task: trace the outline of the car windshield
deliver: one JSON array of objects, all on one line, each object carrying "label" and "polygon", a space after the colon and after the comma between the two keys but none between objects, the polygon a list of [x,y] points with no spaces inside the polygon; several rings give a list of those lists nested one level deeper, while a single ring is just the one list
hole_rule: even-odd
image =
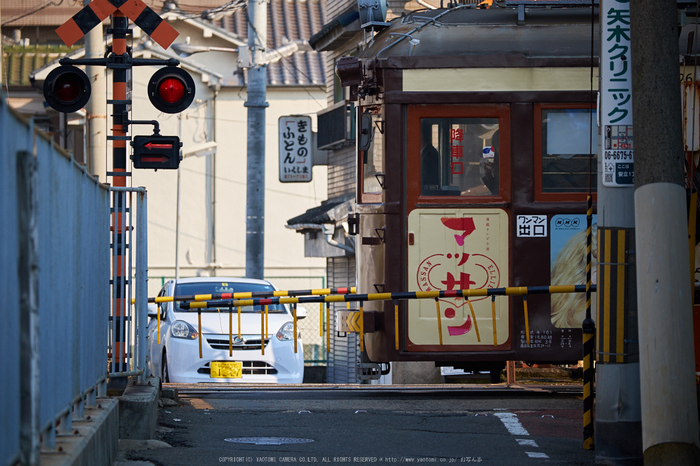
[{"label": "car windshield", "polygon": [[[271,297],[275,290],[270,284],[247,283],[215,281],[211,282],[180,283],[176,284],[174,296],[179,297],[199,295],[213,295],[214,301],[211,307],[194,309],[183,309],[179,301],[175,303],[175,312],[208,311],[212,311],[228,309],[225,302],[221,301],[217,301],[219,295],[225,293],[262,293],[258,297]],[[241,307],[241,312],[247,313],[260,312],[265,310],[265,305],[258,305],[254,306],[245,306]],[[285,306],[281,304],[268,305],[268,313],[282,313],[286,312]]]}]

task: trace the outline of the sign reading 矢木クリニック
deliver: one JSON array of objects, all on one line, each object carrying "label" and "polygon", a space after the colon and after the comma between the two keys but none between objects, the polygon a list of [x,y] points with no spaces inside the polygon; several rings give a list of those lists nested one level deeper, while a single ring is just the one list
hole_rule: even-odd
[{"label": "sign reading \u77e2\u6728\u30af\u30ea\u30cb\u30c3\u30af", "polygon": [[600,70],[601,78],[600,101],[600,113],[602,129],[602,184],[607,187],[625,187],[634,185],[634,167],[632,109],[632,90],[629,0],[601,0],[601,23],[602,41]]}]

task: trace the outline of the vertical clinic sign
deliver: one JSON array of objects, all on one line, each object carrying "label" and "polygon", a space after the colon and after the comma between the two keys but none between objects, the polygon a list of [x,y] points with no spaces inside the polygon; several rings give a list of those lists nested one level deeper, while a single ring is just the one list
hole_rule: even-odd
[{"label": "vertical clinic sign", "polygon": [[600,64],[601,88],[602,158],[602,184],[607,187],[622,187],[634,185],[633,131],[632,122],[632,90],[629,0],[601,0],[601,60]]},{"label": "vertical clinic sign", "polygon": [[279,178],[280,182],[310,182],[312,179],[312,149],[311,145],[312,137],[311,118],[308,116],[283,116],[279,118]]}]

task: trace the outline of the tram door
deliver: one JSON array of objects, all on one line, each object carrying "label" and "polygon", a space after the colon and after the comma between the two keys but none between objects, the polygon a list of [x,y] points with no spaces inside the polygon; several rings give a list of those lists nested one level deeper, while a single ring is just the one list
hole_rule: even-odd
[{"label": "tram door", "polygon": [[[509,266],[509,215],[506,205],[510,198],[509,179],[509,108],[503,105],[483,106],[410,106],[407,113],[407,157],[408,161],[407,204],[408,289],[421,291],[494,288],[508,286]],[[409,301],[407,351],[440,351],[511,350],[511,335],[508,299],[481,296],[470,299],[413,300]]]}]

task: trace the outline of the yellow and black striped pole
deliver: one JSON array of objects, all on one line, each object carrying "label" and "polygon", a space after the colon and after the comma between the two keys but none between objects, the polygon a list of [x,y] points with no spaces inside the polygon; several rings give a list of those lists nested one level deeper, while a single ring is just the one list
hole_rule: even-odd
[{"label": "yellow and black striped pole", "polygon": [[331,340],[330,335],[330,303],[327,303],[326,306],[326,353],[330,353]]},{"label": "yellow and black striped pole", "polygon": [[439,303],[439,299],[435,298],[436,307],[437,315],[437,324],[438,328],[439,344],[441,347],[443,344],[442,326],[441,323],[441,315]]},{"label": "yellow and black striped pole", "polygon": [[229,357],[232,357],[232,342],[233,344],[232,337],[232,332],[233,334],[232,328],[232,324],[233,306],[229,307]]},{"label": "yellow and black striped pole", "polygon": [[[261,307],[260,318],[261,316],[261,329],[260,333],[261,341],[261,354],[264,355],[265,353],[265,326],[264,313]],[[240,303],[239,306],[241,306]]]},{"label": "yellow and black striped pole", "polygon": [[593,392],[594,375],[593,360],[595,349],[595,324],[592,319],[588,319],[583,322],[583,396],[584,412],[583,421],[584,449],[590,450],[594,449],[594,426],[593,405],[594,401]]},{"label": "yellow and black striped pole", "polygon": [[399,351],[399,304],[398,300],[394,300],[394,326],[395,346],[395,350]]},{"label": "yellow and black striped pole", "polygon": [[493,342],[494,346],[497,346],[497,325],[496,316],[495,299],[495,295],[491,295],[492,307],[492,316],[493,338]]},{"label": "yellow and black striped pole", "polygon": [[360,351],[364,353],[364,318],[363,303],[364,302],[360,301],[359,310],[360,333]]},{"label": "yellow and black striped pole", "polygon": [[297,304],[293,304],[292,306],[293,320],[293,335],[294,347],[294,351],[295,355],[298,351],[297,342]]},{"label": "yellow and black striped pole", "polygon": [[324,324],[324,307],[323,303],[319,303],[319,327],[320,331],[319,336],[323,338]]},{"label": "yellow and black striped pole", "polygon": [[198,340],[199,358],[202,359],[202,341],[201,320],[201,311],[198,311]]},{"label": "yellow and black striped pole", "polygon": [[[457,298],[493,296],[519,296],[533,294],[580,293],[586,292],[586,285],[561,285],[557,286],[530,286],[478,289],[393,292],[361,294],[302,296],[298,297],[277,297],[206,301],[184,301],[181,305],[182,309],[216,308],[234,306],[258,306],[283,304],[306,303],[362,302],[367,301]],[[596,285],[590,285],[590,292],[596,292]]]},{"label": "yellow and black striped pole", "polygon": [[594,427],[593,404],[594,400],[593,393],[594,373],[593,362],[595,351],[595,324],[591,316],[591,297],[592,285],[591,281],[592,269],[592,262],[591,258],[592,246],[592,198],[589,194],[588,198],[587,217],[587,229],[586,240],[587,244],[586,269],[586,317],[582,323],[583,341],[583,402],[584,406],[583,425],[584,449],[590,450],[594,449]]},{"label": "yellow and black striped pole", "polygon": [[[530,345],[529,319],[528,310],[527,295],[523,295],[523,304],[524,320],[526,339],[526,345]],[[478,337],[478,332],[477,335]]]},{"label": "yellow and black striped pole", "polygon": [[173,296],[164,296],[147,298],[149,303],[160,303],[180,301],[209,301],[233,299],[246,299],[276,297],[310,296],[329,295],[343,295],[357,292],[355,287],[346,287],[342,288],[309,289],[299,290],[278,290],[268,291],[246,292],[222,293]]},{"label": "yellow and black striped pole", "polygon": [[481,342],[480,335],[478,327],[478,324],[473,306],[470,300],[467,297],[466,301],[469,306],[475,331],[476,331],[476,335],[478,343],[479,342]]}]

